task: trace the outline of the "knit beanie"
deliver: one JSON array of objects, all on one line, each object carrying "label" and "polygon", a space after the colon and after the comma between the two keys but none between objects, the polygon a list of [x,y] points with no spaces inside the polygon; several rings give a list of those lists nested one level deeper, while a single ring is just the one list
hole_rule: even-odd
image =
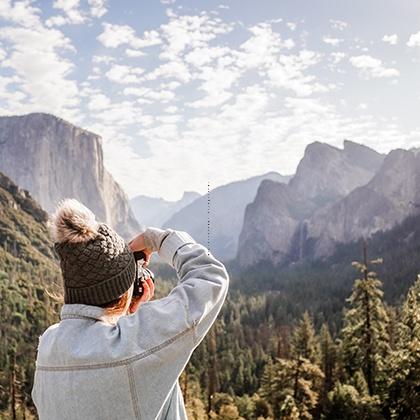
[{"label": "knit beanie", "polygon": [[91,305],[101,305],[112,301],[123,295],[134,282],[136,273],[136,264],[133,253],[127,244],[113,229],[106,224],[97,222],[92,211],[75,199],[66,199],[59,203],[55,213],[50,220],[49,224],[54,243],[54,248],[59,256],[64,285],[64,303],[79,303]]}]

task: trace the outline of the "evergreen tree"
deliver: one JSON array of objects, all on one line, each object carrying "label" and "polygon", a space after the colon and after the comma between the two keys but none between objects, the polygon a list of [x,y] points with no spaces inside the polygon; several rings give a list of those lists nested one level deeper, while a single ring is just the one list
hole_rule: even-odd
[{"label": "evergreen tree", "polygon": [[337,347],[331,337],[328,326],[325,322],[321,329],[319,341],[320,342],[321,360],[321,369],[324,375],[323,387],[322,388],[321,401],[323,405],[325,404],[327,397],[329,391],[333,388],[336,378],[337,351]]},{"label": "evergreen tree", "polygon": [[[351,308],[345,312],[345,325],[342,331],[342,349],[345,369],[350,378],[359,370],[363,371],[368,387],[369,395],[373,395],[383,389],[383,383],[386,379],[385,368],[386,359],[390,352],[388,329],[387,331],[388,317],[382,299],[383,293],[381,289],[381,282],[377,277],[376,273],[368,270],[368,266],[365,245],[363,263],[358,262],[352,263],[363,275],[363,279],[356,279],[354,283],[351,296],[348,300]],[[370,261],[376,263],[381,261]]]},{"label": "evergreen tree", "polygon": [[[297,410],[300,419],[312,419],[314,410],[318,402],[318,391],[323,378],[323,374],[319,367],[306,359],[301,358],[297,360],[278,359],[274,366],[275,373],[273,387],[273,407],[274,417],[278,418],[284,410],[288,407],[288,413],[294,413],[291,402]],[[286,405],[283,404],[288,401]]]},{"label": "evergreen tree", "polygon": [[274,381],[275,373],[273,361],[270,356],[267,364],[265,366],[261,380],[261,386],[259,391],[259,395],[269,404],[270,411],[273,408],[276,402],[276,397],[274,391]]},{"label": "evergreen tree", "polygon": [[311,317],[307,311],[305,311],[302,318],[294,329],[291,338],[291,357],[297,360],[300,358],[308,359],[312,363],[319,363],[320,353],[319,346]]},{"label": "evergreen tree", "polygon": [[354,386],[337,382],[334,388],[328,395],[328,400],[325,412],[323,418],[326,420],[352,420],[356,419],[367,420],[375,420],[384,419],[380,413],[380,402],[378,396],[361,395]]},{"label": "evergreen tree", "polygon": [[390,417],[396,419],[420,419],[420,275],[416,282],[409,291],[402,308],[401,319],[398,325],[398,337],[396,345],[396,350],[392,352],[389,374],[391,381],[386,407]]}]

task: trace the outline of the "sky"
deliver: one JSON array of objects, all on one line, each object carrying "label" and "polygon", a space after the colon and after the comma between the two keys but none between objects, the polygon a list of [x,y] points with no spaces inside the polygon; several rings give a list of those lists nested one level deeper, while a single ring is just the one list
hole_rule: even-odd
[{"label": "sky", "polygon": [[100,135],[103,142],[105,166],[131,197],[141,194],[173,201],[180,199],[184,191],[196,191],[202,194],[220,185],[273,171],[292,175],[308,143],[320,140],[341,148],[344,139],[349,139],[385,152],[398,148],[420,147],[420,2],[416,0],[268,0],[204,1],[164,0],[159,1],[97,0],[0,0],[0,115],[20,115],[32,112],[48,112]]}]

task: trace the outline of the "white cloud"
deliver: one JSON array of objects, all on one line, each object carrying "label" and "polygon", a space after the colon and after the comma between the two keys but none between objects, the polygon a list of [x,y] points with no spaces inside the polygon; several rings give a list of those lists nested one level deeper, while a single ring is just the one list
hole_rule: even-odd
[{"label": "white cloud", "polygon": [[332,28],[336,30],[342,31],[348,27],[349,26],[348,23],[341,20],[330,19],[330,23]]},{"label": "white cloud", "polygon": [[149,31],[145,31],[142,38],[137,37],[134,29],[127,25],[120,25],[107,23],[103,23],[104,30],[97,38],[106,48],[116,48],[122,45],[127,45],[134,49],[139,49],[160,44],[161,40],[156,30]]},{"label": "white cloud", "polygon": [[302,50],[296,55],[281,55],[278,60],[270,65],[267,71],[270,84],[276,87],[294,91],[297,96],[309,96],[316,92],[324,92],[329,90],[329,87],[317,82],[315,76],[308,75],[304,74],[307,69],[319,63],[321,56],[320,54],[309,50]]},{"label": "white cloud", "polygon": [[158,90],[141,87],[131,87],[123,89],[123,94],[127,96],[131,96],[130,95],[144,98],[149,99],[152,101],[158,101],[162,103],[167,103],[175,98],[175,93],[170,90]]},{"label": "white cloud", "polygon": [[108,79],[113,82],[122,84],[137,83],[141,80],[139,76],[144,73],[144,69],[139,67],[132,67],[125,65],[113,64],[109,70],[104,74]]},{"label": "white cloud", "polygon": [[105,95],[101,93],[97,93],[89,95],[89,98],[88,109],[92,111],[101,111],[107,109],[111,106],[111,100]]},{"label": "white cloud", "polygon": [[334,46],[338,46],[343,40],[338,38],[328,37],[329,36],[324,36],[323,38],[323,42],[330,45]]},{"label": "white cloud", "polygon": [[80,24],[85,22],[87,18],[85,14],[79,9],[80,5],[80,0],[55,0],[53,3],[53,8],[60,10],[64,13],[64,16],[60,15],[53,16],[46,20],[46,25],[50,27],[53,26],[62,26],[66,24]]},{"label": "white cloud", "polygon": [[144,77],[145,80],[155,80],[161,78],[175,78],[181,82],[186,83],[190,81],[191,75],[187,66],[180,60],[175,60],[170,62],[162,64],[151,72],[147,73]]},{"label": "white cloud", "polygon": [[140,50],[136,50],[128,48],[125,51],[126,55],[129,57],[139,57],[147,55],[142,51]]},{"label": "white cloud", "polygon": [[90,7],[90,12],[93,17],[95,17],[99,18],[103,16],[107,13],[107,1],[105,0],[88,0],[88,3]]},{"label": "white cloud", "polygon": [[203,12],[199,15],[187,15],[179,16],[168,10],[169,20],[167,24],[161,25],[161,36],[165,39],[162,52],[159,56],[160,60],[177,61],[184,52],[192,48],[206,47],[208,42],[214,39],[219,35],[225,34],[233,30],[233,25],[225,23],[219,17],[210,17],[207,12]]},{"label": "white cloud", "polygon": [[172,105],[167,107],[163,110],[168,113],[174,113],[179,111],[177,110],[179,110],[177,106]]},{"label": "white cloud", "polygon": [[407,41],[407,46],[412,47],[416,47],[420,46],[420,31],[416,33],[411,35],[408,42]]},{"label": "white cloud", "polygon": [[31,0],[27,0],[17,1],[13,3],[9,0],[0,0],[0,18],[15,23],[22,25],[26,27],[30,27],[35,26],[40,24],[40,20],[38,14],[40,13],[40,9],[34,7]]},{"label": "white cloud", "polygon": [[80,24],[88,22],[92,20],[92,18],[99,18],[107,13],[107,0],[87,0],[89,10],[82,10],[80,3],[80,0],[55,0],[53,3],[53,8],[59,10],[64,13],[61,15],[55,15],[48,18],[45,23],[48,27],[68,25],[69,24]]},{"label": "white cloud", "polygon": [[283,50],[288,50],[294,47],[294,43],[292,39],[283,40],[279,33],[273,31],[272,26],[266,23],[261,23],[247,29],[253,34],[250,38],[240,45],[240,50],[238,62],[238,66],[251,68],[268,64],[273,61],[278,54]]},{"label": "white cloud", "polygon": [[387,43],[391,45],[396,45],[398,42],[398,36],[397,34],[393,34],[391,35],[384,35],[384,38],[383,36],[382,41]]},{"label": "white cloud", "polygon": [[331,53],[331,56],[333,60],[333,64],[337,64],[341,62],[347,55],[346,53],[339,51],[341,52],[335,52]]},{"label": "white cloud", "polygon": [[102,64],[100,63],[109,64],[116,61],[116,59],[114,57],[105,55],[95,55],[92,57],[92,61],[93,63]]},{"label": "white cloud", "polygon": [[68,108],[78,105],[78,95],[77,82],[68,78],[74,68],[73,63],[59,55],[65,51],[74,51],[72,44],[61,32],[54,29],[47,29],[40,26],[36,28],[12,27],[3,27],[0,33],[0,38],[9,43],[9,55],[2,63],[2,67],[12,69],[19,76],[20,84],[20,89],[28,95],[30,99],[23,106],[28,107],[34,107],[45,110],[53,110],[57,113],[65,113]]},{"label": "white cloud", "polygon": [[293,22],[287,22],[286,25],[291,31],[295,31],[297,27],[297,24]]},{"label": "white cloud", "polygon": [[355,68],[359,69],[361,76],[368,79],[371,78],[384,78],[395,77],[399,76],[399,71],[394,68],[385,68],[381,60],[368,55],[361,55],[359,56],[354,56],[350,57],[350,62]]},{"label": "white cloud", "polygon": [[225,55],[231,50],[225,47],[214,46],[216,47],[200,47],[196,48],[190,52],[185,55],[185,61],[193,65],[198,68],[204,65],[212,62],[216,59]]}]

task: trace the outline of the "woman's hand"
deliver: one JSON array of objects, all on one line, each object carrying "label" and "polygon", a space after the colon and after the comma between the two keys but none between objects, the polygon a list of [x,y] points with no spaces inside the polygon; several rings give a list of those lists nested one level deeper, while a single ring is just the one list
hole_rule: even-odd
[{"label": "woman's hand", "polygon": [[146,246],[144,233],[141,233],[132,239],[128,244],[130,248],[133,252],[139,251],[143,251],[145,255],[145,261],[144,266],[146,267],[148,266],[150,261],[151,255],[153,253],[153,249],[150,247]]},{"label": "woman's hand", "polygon": [[154,295],[155,288],[154,283],[151,278],[148,278],[147,280],[142,283],[143,289],[143,293],[141,297],[132,297],[132,299],[128,310],[129,314],[132,314],[137,311],[141,303],[149,301]]}]

